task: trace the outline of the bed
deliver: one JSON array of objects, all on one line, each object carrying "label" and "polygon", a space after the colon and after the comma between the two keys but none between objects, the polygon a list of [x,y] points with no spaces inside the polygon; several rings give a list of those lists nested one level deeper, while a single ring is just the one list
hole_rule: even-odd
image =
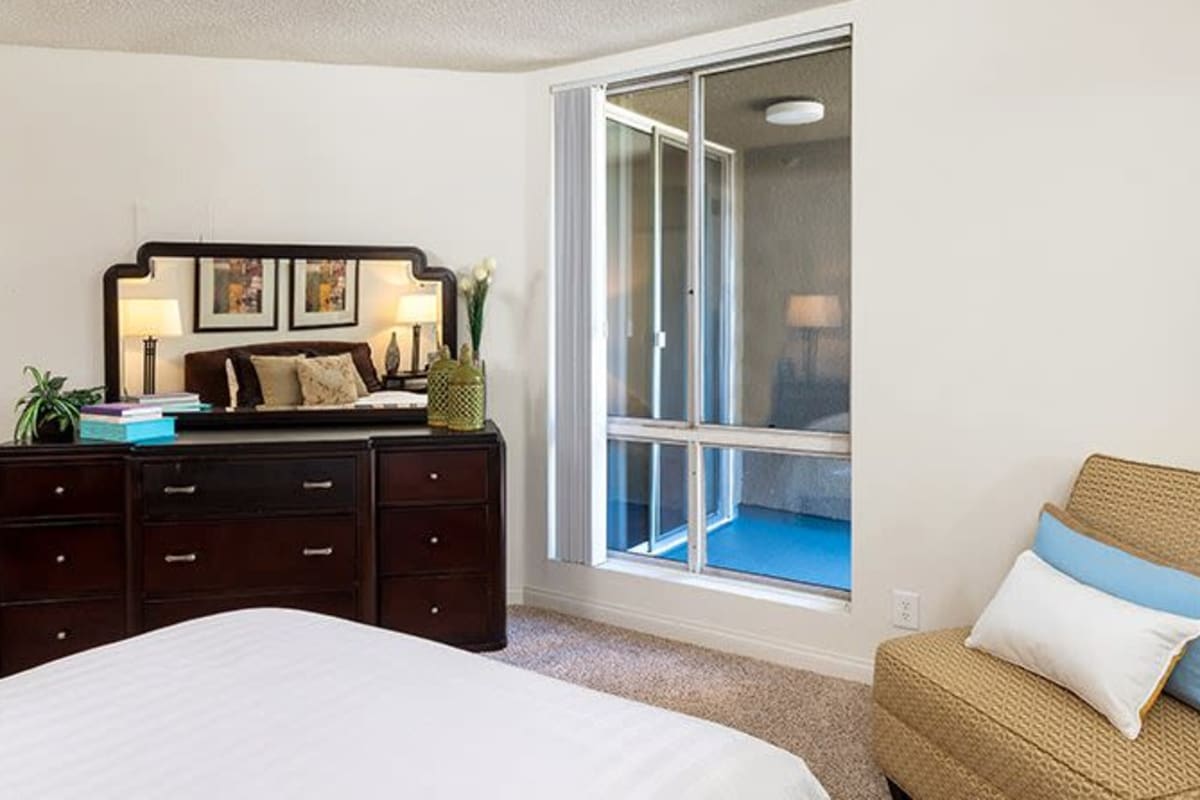
[{"label": "bed", "polygon": [[828,800],[828,796],[800,758],[759,740],[715,724],[589,690],[425,640],[320,615],[281,609],[253,609],[201,618],[82,653],[0,680],[0,798],[106,799],[371,798],[540,800],[645,799]]},{"label": "bed", "polygon": [[[184,382],[186,391],[196,393],[201,400],[218,408],[235,407],[254,407],[262,402],[261,390],[250,362],[250,356],[288,356],[292,355],[329,356],[348,353],[367,390],[372,393],[382,392],[384,388],[375,369],[370,346],[365,342],[337,341],[274,341],[186,353],[184,357]],[[229,373],[230,368],[235,372],[235,380],[231,385]],[[236,384],[238,396],[231,396],[231,390]]]},{"label": "bed", "polygon": [[[199,413],[175,413],[177,430],[183,430],[303,426],[425,424],[427,397],[423,394],[386,388],[375,369],[370,346],[365,342],[343,341],[277,341],[189,352],[184,355],[184,389],[195,394],[212,408]],[[251,360],[251,356],[328,356],[348,354],[367,394],[350,405],[266,405],[259,379]]]}]

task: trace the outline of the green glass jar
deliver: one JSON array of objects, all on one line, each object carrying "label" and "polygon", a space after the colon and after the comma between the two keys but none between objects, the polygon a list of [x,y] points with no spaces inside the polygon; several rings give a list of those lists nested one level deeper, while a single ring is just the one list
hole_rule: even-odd
[{"label": "green glass jar", "polygon": [[430,367],[427,380],[427,424],[432,427],[446,428],[448,422],[450,398],[450,381],[458,365],[457,361],[453,359],[449,346],[442,344],[437,359]]},{"label": "green glass jar", "polygon": [[448,427],[455,431],[473,431],[482,429],[484,425],[485,393],[485,383],[481,370],[473,359],[470,344],[464,344],[461,349],[459,362],[450,380],[449,395],[449,412]]}]

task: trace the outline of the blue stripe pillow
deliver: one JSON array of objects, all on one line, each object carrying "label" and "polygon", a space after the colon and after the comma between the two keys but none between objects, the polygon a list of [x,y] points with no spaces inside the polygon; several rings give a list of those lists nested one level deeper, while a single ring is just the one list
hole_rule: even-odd
[{"label": "blue stripe pillow", "polygon": [[[1063,511],[1047,503],[1042,512],[1033,551],[1049,564],[1079,581],[1116,597],[1157,610],[1200,619],[1200,576],[1145,560],[1080,532],[1087,529]],[[1187,648],[1165,687],[1165,692],[1200,710],[1200,641]]]}]

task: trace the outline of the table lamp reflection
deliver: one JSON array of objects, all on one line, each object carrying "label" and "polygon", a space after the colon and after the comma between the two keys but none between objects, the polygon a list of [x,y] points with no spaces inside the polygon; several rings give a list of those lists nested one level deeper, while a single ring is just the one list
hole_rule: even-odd
[{"label": "table lamp reflection", "polygon": [[[396,322],[412,326],[412,341],[410,371],[414,373],[419,371],[420,355],[421,329],[423,325],[437,323],[439,316],[438,299],[435,294],[424,293],[402,294],[397,305]],[[395,332],[393,332],[387,353],[386,364],[388,375],[395,375],[399,367],[400,356]]]},{"label": "table lamp reflection", "polygon": [[156,353],[158,338],[182,336],[182,328],[179,301],[175,299],[141,298],[129,298],[120,301],[120,332],[123,337],[139,336],[143,342],[143,394],[155,394]]}]

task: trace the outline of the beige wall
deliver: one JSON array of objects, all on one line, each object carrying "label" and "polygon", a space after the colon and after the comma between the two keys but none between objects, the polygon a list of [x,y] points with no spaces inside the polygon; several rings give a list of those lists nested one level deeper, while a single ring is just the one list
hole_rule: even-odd
[{"label": "beige wall", "polygon": [[[876,642],[897,633],[888,623],[893,588],[920,591],[925,626],[969,624],[992,593],[1017,552],[1029,543],[1038,507],[1045,500],[1062,500],[1083,456],[1095,450],[1200,468],[1200,250],[1194,232],[1200,169],[1200,53],[1191,39],[1200,25],[1200,6],[1188,0],[979,0],[867,0],[540,74],[529,80],[529,252],[544,254],[550,84],[649,66],[847,22],[855,24],[853,155],[853,293],[854,599],[849,613],[823,611],[607,571],[545,562],[543,527],[532,528],[526,558],[531,598],[666,633],[850,674],[864,675]],[[542,436],[530,440],[526,505],[533,510],[544,504]],[[529,317],[545,328],[546,297],[532,294]],[[544,406],[545,380],[533,379],[530,395],[538,416]],[[542,286],[545,260],[531,262],[530,286]]]},{"label": "beige wall", "polygon": [[[29,362],[69,374],[77,384],[102,382],[101,277],[108,264],[132,259],[139,242],[156,239],[416,245],[426,250],[432,264],[461,268],[489,254],[499,258],[500,268],[491,298],[484,350],[493,391],[489,409],[510,437],[509,454],[516,475],[525,459],[525,340],[531,335],[523,317],[528,292],[522,271],[529,239],[524,224],[526,97],[516,76],[0,47],[0,336],[0,439],[12,426],[11,406],[24,384],[20,367]],[[512,581],[521,583],[523,507],[509,504]]]}]

